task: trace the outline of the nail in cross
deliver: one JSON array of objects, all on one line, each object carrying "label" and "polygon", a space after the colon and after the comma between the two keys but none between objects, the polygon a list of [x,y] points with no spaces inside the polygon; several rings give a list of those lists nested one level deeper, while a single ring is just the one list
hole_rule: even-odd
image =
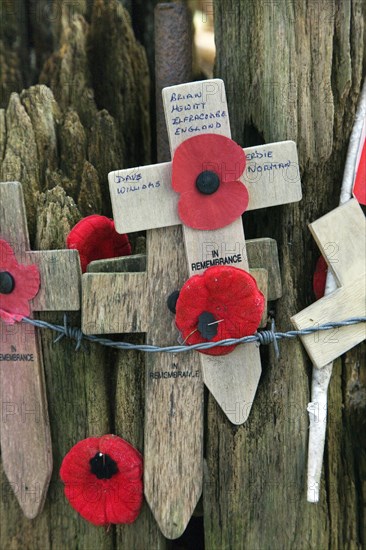
[{"label": "nail in cross", "polygon": [[[2,420],[0,425],[2,458],[5,472],[25,515],[29,518],[34,518],[42,509],[52,471],[52,453],[43,366],[38,334],[34,327],[23,323],[7,324],[0,319],[1,358],[0,367],[0,377]],[[73,250],[30,251],[26,215],[21,185],[17,182],[0,183],[0,238],[8,242],[14,251],[17,261],[22,264],[36,264],[40,272],[40,290],[30,305],[32,311],[67,311],[80,309],[80,288],[81,272],[78,252]],[[1,266],[6,266],[6,258],[0,258],[0,271],[4,271]]]},{"label": "nail in cross", "polygon": [[[178,216],[178,195],[171,189],[171,162],[156,165],[116,171],[109,174],[109,181],[114,217],[117,231],[123,233],[169,226],[183,223]],[[213,133],[231,137],[224,83],[220,78],[170,87],[163,89],[163,100],[172,157],[179,144],[189,137],[205,133]],[[301,200],[301,187],[295,142],[287,141],[244,149],[247,156],[247,167],[242,177],[249,192],[249,210],[293,202]],[[220,356],[200,355],[204,382],[230,420],[236,424],[243,424],[249,414],[261,373],[259,350],[255,343],[238,346],[230,355]],[[241,218],[219,230],[201,231],[182,225],[189,272],[195,274],[203,271],[206,260],[216,251],[224,258],[229,255],[240,254],[240,261],[234,265],[248,271],[247,253]],[[238,415],[237,403],[241,404]]]}]

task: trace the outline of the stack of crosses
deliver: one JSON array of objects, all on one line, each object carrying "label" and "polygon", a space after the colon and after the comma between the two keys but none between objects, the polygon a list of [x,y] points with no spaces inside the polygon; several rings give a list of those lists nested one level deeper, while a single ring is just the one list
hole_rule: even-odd
[{"label": "stack of crosses", "polygon": [[[240,254],[240,260],[235,266],[249,271],[248,254],[241,218],[221,229],[214,231],[198,231],[182,225],[177,213],[178,195],[171,189],[171,162],[116,171],[108,174],[116,230],[121,233],[147,230],[147,256],[145,273],[88,273],[83,276],[82,289],[83,332],[89,334],[138,332],[146,334],[146,343],[164,346],[177,342],[178,333],[166,304],[168,296],[175,290],[180,288],[190,275],[204,272],[199,266],[208,258]],[[145,449],[144,485],[146,498],[164,535],[169,538],[177,538],[184,531],[202,491],[203,458],[203,381],[232,423],[241,425],[249,415],[261,373],[261,366],[258,345],[253,343],[239,346],[227,356],[212,356],[191,352],[167,354],[162,353],[146,354]],[[213,133],[231,137],[224,83],[218,79],[170,87],[163,90],[164,107],[172,157],[179,143],[194,135]],[[292,141],[246,148],[247,167],[242,179],[249,192],[249,210],[293,202],[301,200],[301,187],[296,146]],[[252,257],[266,264],[255,263],[252,267],[267,268],[267,273],[261,269],[251,270],[270,301],[280,297],[281,291],[275,242],[269,238],[251,243]],[[123,271],[128,271],[130,259],[125,261]]]},{"label": "stack of crosses", "polygon": [[[2,459],[5,473],[26,517],[33,518],[41,511],[44,503],[52,471],[52,453],[43,365],[38,332],[32,325],[21,323],[11,325],[4,323],[0,318],[1,346],[0,379],[2,411],[2,421],[0,425]],[[14,251],[18,263],[26,265],[36,264],[40,270],[40,291],[30,303],[31,311],[67,311],[80,309],[80,292],[81,272],[79,255],[76,250],[30,251],[27,222],[21,185],[17,182],[0,183],[0,239],[7,241]],[[3,265],[7,258],[0,258],[0,271],[4,271]],[[65,292],[65,281],[68,281],[68,292]]]}]

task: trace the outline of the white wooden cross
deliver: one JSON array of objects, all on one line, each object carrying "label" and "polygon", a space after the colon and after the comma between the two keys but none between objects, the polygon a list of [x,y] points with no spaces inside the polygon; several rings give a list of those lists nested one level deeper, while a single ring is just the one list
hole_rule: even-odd
[{"label": "white wooden cross", "polygon": [[[365,294],[366,244],[365,218],[360,207],[354,199],[349,200],[353,182],[346,177],[342,184],[341,200],[345,201],[342,205],[309,226],[329,266],[325,296],[292,318],[296,329],[332,321],[339,321],[350,317],[366,315]],[[332,372],[332,361],[365,338],[365,323],[302,337],[303,343],[314,362],[311,395],[311,401],[308,406],[310,424],[308,452],[307,501],[319,502],[321,473],[326,431],[327,409],[327,391]]]},{"label": "white wooden cross", "polygon": [[[291,319],[297,329],[301,329],[330,322],[342,321],[349,318],[366,316],[366,220],[361,208],[356,199],[352,199],[344,204],[312,223],[309,227],[321,251],[336,279],[339,288],[334,292],[325,296],[316,302],[295,315]],[[319,368],[323,367],[365,339],[366,322],[334,329],[326,332],[304,335],[301,339],[314,365]]]},{"label": "white wooden cross", "polygon": [[[178,196],[171,187],[171,162],[161,164],[115,171],[109,174],[109,183],[114,217],[117,231],[122,233],[182,224],[178,214]],[[172,157],[178,145],[187,138],[206,133],[213,133],[231,137],[229,120],[224,83],[220,78],[165,88],[162,93]],[[255,147],[246,148],[247,166],[242,178],[249,192],[249,210],[293,202],[301,200],[301,187],[295,142],[287,141]],[[237,347],[230,355],[220,356],[200,355],[204,382],[233,424],[243,424],[249,415],[261,373],[259,350],[255,343]],[[222,258],[234,253],[240,254],[240,261],[234,265],[248,271],[248,263],[242,221],[240,217],[230,225],[216,231],[199,231],[183,225],[184,242],[190,274],[202,272],[200,265],[217,251]]]},{"label": "white wooden cross", "polygon": [[[34,327],[23,323],[7,324],[0,319],[1,354],[0,358],[1,414],[0,432],[1,436],[1,452],[4,469],[13,490],[24,513],[29,518],[34,518],[42,509],[52,471],[52,453],[43,366],[38,333]],[[18,262],[26,265],[35,264],[39,267],[41,281],[39,292],[30,304],[31,311],[76,310],[80,309],[80,290],[81,272],[78,252],[74,250],[30,251],[27,223],[21,185],[17,182],[0,183],[0,238],[8,242],[14,251]],[[4,258],[0,258],[0,272],[4,270]]]}]

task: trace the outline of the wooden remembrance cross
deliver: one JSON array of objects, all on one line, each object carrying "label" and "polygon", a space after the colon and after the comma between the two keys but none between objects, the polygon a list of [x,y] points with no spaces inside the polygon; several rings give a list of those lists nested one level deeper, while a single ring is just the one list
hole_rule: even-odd
[{"label": "wooden remembrance cross", "polygon": [[[352,199],[310,224],[310,229],[338,284],[339,288],[293,316],[291,320],[297,329],[301,329],[316,325],[339,321],[354,317],[366,317],[366,220],[361,208],[356,199]],[[360,323],[317,334],[311,334],[300,337],[314,365],[319,368],[323,367],[365,339],[366,323]]]},{"label": "wooden remembrance cross", "polygon": [[[182,354],[147,354],[147,376],[145,424],[145,460],[144,481],[146,498],[164,534],[169,538],[175,538],[183,531],[199,497],[200,488],[191,489],[190,482],[196,473],[203,446],[192,433],[199,430],[197,416],[202,414],[202,395],[199,382],[198,357],[201,364],[204,382],[233,424],[242,424],[248,417],[261,373],[259,350],[255,343],[236,347],[231,354],[221,357],[190,353]],[[169,268],[164,257],[164,246],[169,248],[169,243],[149,247],[149,239],[152,233],[164,237],[163,228],[172,228],[181,224],[177,212],[178,196],[171,188],[171,162],[156,165],[116,171],[109,174],[109,180],[113,211],[117,231],[124,233],[148,229],[147,273],[90,273],[83,275],[83,332],[87,334],[133,332],[147,332],[147,343],[162,345],[175,344],[172,340],[163,343],[161,336],[165,331],[177,335],[171,328],[173,323],[165,304],[166,298],[175,288],[169,285]],[[205,133],[215,133],[231,137],[224,84],[221,80],[215,79],[165,88],[163,93],[168,131],[172,155],[179,144],[188,137]],[[301,188],[296,147],[292,141],[246,148],[247,168],[242,177],[250,196],[248,210],[301,200]],[[240,255],[240,260],[235,266],[248,270],[247,254],[241,218],[219,231],[199,231],[183,226],[184,239],[190,274],[203,272],[197,264],[215,256]],[[164,305],[155,296],[165,292]],[[181,504],[189,493],[190,503]],[[172,242],[172,246],[181,246],[180,242]],[[181,479],[179,487],[176,480],[180,475]],[[172,239],[176,239],[178,234],[172,233]],[[280,297],[273,294],[271,300]]]},{"label": "wooden remembrance cross", "polygon": [[[43,366],[38,333],[34,326],[23,323],[7,324],[0,319],[0,336],[1,340],[0,367],[1,402],[1,452],[4,469],[11,486],[26,517],[33,518],[40,512],[44,503],[52,470],[52,452]],[[40,272],[40,288],[38,294],[30,303],[31,311],[67,311],[80,309],[80,290],[81,272],[78,252],[74,250],[30,251],[27,222],[21,185],[17,182],[0,183],[0,239],[7,241],[14,251],[17,261],[25,265],[36,264]],[[3,263],[7,258],[0,258],[0,271],[4,271]]]}]

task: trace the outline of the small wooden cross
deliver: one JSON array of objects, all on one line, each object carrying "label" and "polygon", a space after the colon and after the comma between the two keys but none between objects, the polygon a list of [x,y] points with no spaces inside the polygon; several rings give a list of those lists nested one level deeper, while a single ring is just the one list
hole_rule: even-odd
[{"label": "small wooden cross", "polygon": [[[117,231],[123,233],[169,226],[183,223],[178,216],[178,196],[171,187],[171,162],[155,165],[116,171],[109,174],[109,183],[114,217]],[[220,78],[165,88],[162,93],[172,157],[178,145],[190,137],[206,133],[212,133],[231,137],[224,83]],[[220,356],[200,355],[204,382],[233,424],[243,424],[249,415],[261,373],[259,348],[255,343],[237,347],[230,355]],[[295,142],[288,141],[244,149],[248,160],[246,169],[241,179],[249,190],[249,210],[297,201],[301,199],[301,187]],[[230,225],[216,231],[200,231],[183,225],[184,241],[190,275],[204,271],[204,262],[215,253],[224,258],[235,253],[241,257],[235,267],[249,270],[241,217]]]},{"label": "small wooden cross", "polygon": [[[365,283],[366,267],[366,220],[361,208],[356,199],[352,199],[309,225],[310,230],[335,277],[339,287],[335,292],[327,295],[295,315],[291,319],[295,327],[299,330],[324,323],[340,321],[354,317],[366,317],[366,287]],[[304,335],[301,339],[314,365],[320,368],[326,365],[365,339],[366,322],[331,330],[326,332]]]},{"label": "small wooden cross", "polygon": [[[43,507],[52,471],[52,452],[44,374],[38,334],[34,327],[23,323],[7,324],[0,319],[1,352],[0,357],[1,413],[2,417],[0,426],[2,459],[5,472],[24,514],[29,518],[35,518]],[[25,265],[36,264],[40,272],[40,290],[31,303],[31,311],[76,310],[80,309],[80,288],[81,272],[78,252],[73,250],[30,251],[26,214],[21,185],[17,182],[0,183],[0,238],[6,240],[14,251],[18,262]],[[0,258],[0,272],[2,265],[3,258]]]}]

